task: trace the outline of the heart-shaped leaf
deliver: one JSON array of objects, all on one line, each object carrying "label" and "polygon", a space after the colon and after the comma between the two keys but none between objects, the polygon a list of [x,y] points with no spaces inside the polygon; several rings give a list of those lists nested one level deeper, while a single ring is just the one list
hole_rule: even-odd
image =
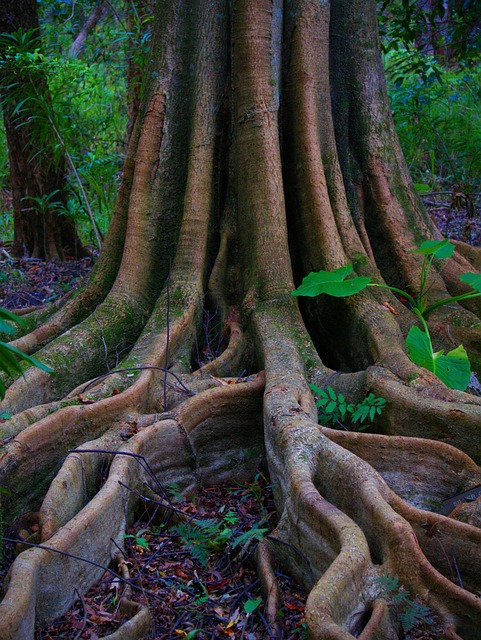
[{"label": "heart-shaped leaf", "polygon": [[455,247],[448,239],[444,239],[440,241],[436,240],[428,240],[424,242],[420,245],[418,249],[413,250],[410,252],[421,254],[425,256],[433,255],[438,258],[447,258],[451,257],[455,249]]},{"label": "heart-shaped leaf", "polygon": [[443,381],[448,387],[464,391],[467,387],[469,383],[471,375],[470,363],[466,352],[463,346],[461,345],[446,354],[442,352],[433,352],[431,341],[429,335],[418,327],[414,326],[410,330],[407,337],[406,342],[410,358],[414,363],[427,369],[433,373]]},{"label": "heart-shaped leaf", "polygon": [[294,296],[314,297],[323,293],[329,295],[336,297],[347,297],[355,294],[361,291],[371,283],[370,277],[357,276],[346,280],[346,277],[353,272],[353,266],[350,264],[331,271],[324,271],[312,272],[303,279],[302,284],[291,294]]},{"label": "heart-shaped leaf", "polygon": [[258,608],[262,601],[262,597],[260,597],[256,599],[247,600],[244,604],[244,611],[248,614],[252,613],[253,612]]},{"label": "heart-shaped leaf", "polygon": [[477,273],[469,272],[458,277],[463,282],[471,286],[472,288],[481,293],[481,274]]}]

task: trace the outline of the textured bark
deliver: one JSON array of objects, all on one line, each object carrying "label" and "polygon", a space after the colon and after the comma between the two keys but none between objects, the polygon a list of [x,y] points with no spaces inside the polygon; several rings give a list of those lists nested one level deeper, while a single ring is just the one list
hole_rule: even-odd
[{"label": "textured bark", "polygon": [[[391,293],[368,290],[341,301],[320,297],[300,304],[290,295],[296,283],[311,270],[335,268],[353,262],[356,271],[396,286],[415,287],[421,268],[419,256],[410,252],[424,239],[440,237],[417,200],[399,148],[389,110],[379,52],[374,2],[339,0],[322,3],[311,0],[173,0],[158,5],[147,85],[131,141],[117,207],[99,268],[84,291],[15,344],[34,352],[57,371],[55,378],[33,368],[10,386],[3,404],[13,418],[1,424],[0,484],[13,493],[3,507],[7,522],[26,511],[36,511],[42,547],[21,553],[12,567],[9,590],[0,604],[0,638],[32,639],[35,624],[61,614],[100,574],[98,567],[48,551],[52,548],[104,564],[116,559],[112,539],[120,545],[147,470],[126,452],[143,455],[162,485],[176,482],[189,494],[202,485],[251,475],[262,458],[267,462],[279,516],[278,525],[256,552],[260,578],[266,592],[266,615],[275,633],[282,636],[282,624],[276,617],[282,595],[275,581],[274,563],[280,562],[310,591],[305,616],[310,639],[404,638],[395,610],[382,599],[379,577],[390,574],[431,608],[443,638],[478,638],[480,621],[481,530],[478,505],[462,505],[448,517],[440,512],[441,501],[481,483],[481,398],[446,388],[435,376],[413,364],[405,354],[404,337],[413,322],[412,315]],[[309,383],[328,384],[355,403],[371,392],[388,400],[387,407],[367,433],[337,431],[319,425]],[[480,304],[434,312],[429,321],[436,349],[462,337],[477,364]],[[480,251],[458,243],[454,258],[431,278],[429,295],[433,302],[456,290],[457,274],[481,267]],[[225,349],[195,370],[206,314],[216,312],[225,332]],[[146,611],[132,610],[132,619],[117,637],[141,637],[147,617]],[[107,459],[112,461],[108,480],[100,487],[100,470]]]},{"label": "textured bark", "polygon": [[[14,242],[12,251],[14,255],[22,257],[26,256],[48,260],[53,258],[63,260],[66,255],[82,257],[88,254],[77,235],[73,220],[56,212],[54,207],[47,208],[39,206],[39,199],[52,193],[51,204],[65,205],[67,200],[66,162],[64,158],[55,158],[52,152],[38,134],[35,127],[35,111],[26,102],[20,116],[15,110],[27,95],[32,95],[32,88],[43,100],[50,101],[46,78],[40,70],[30,72],[30,76],[1,77],[0,99],[7,140],[14,218]],[[21,29],[25,32],[30,29],[39,30],[37,3],[33,0],[5,0],[0,7],[0,32],[13,33]],[[53,130],[50,138],[56,146],[58,142]]]}]

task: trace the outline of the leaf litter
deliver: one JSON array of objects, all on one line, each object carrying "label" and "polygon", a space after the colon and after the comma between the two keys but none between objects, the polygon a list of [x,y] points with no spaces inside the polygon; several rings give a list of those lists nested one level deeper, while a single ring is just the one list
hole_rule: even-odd
[{"label": "leaf litter", "polygon": [[[183,499],[175,503],[176,514],[180,512],[183,525],[193,535],[180,535],[184,529],[168,520],[160,521],[156,514],[146,510],[126,532],[122,562],[128,569],[129,581],[135,590],[108,572],[83,598],[79,598],[68,613],[36,630],[35,640],[53,640],[69,638],[96,640],[116,631],[129,617],[122,614],[119,604],[125,589],[129,591],[128,598],[148,607],[152,618],[151,632],[144,637],[148,640],[202,640],[220,638],[228,640],[263,640],[267,638],[294,640],[305,638],[304,612],[306,596],[299,585],[278,570],[276,574],[282,591],[283,605],[277,616],[283,636],[275,635],[264,616],[265,600],[253,563],[254,552],[260,538],[272,531],[276,523],[272,491],[263,473],[258,473],[252,483],[206,487],[191,501]],[[194,548],[203,545],[207,548],[207,556]],[[171,494],[179,498],[177,487],[171,487]]]}]

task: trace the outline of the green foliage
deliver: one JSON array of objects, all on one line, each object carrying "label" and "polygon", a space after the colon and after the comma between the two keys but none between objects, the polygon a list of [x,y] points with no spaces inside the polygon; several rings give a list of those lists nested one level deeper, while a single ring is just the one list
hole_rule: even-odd
[{"label": "green foliage", "polygon": [[[55,373],[51,368],[8,344],[0,341],[0,370],[10,376],[19,375],[23,375],[23,369],[19,361],[19,359],[27,363],[51,374]],[[0,332],[11,335],[16,333],[12,323],[21,325],[25,324],[23,320],[6,309],[0,308]],[[0,377],[0,399],[3,399],[5,395],[5,384]]]},{"label": "green foliage", "polygon": [[143,535],[149,531],[146,529],[141,529],[134,534],[136,535],[128,534],[124,534],[124,539],[130,539],[134,540],[135,544],[145,550],[149,550],[149,544],[148,540]]},{"label": "green foliage", "polygon": [[[477,0],[465,0],[455,2],[443,0],[432,0],[422,3],[417,0],[383,0],[378,3],[380,32],[383,52],[403,50],[415,56],[419,51],[425,57],[431,54],[437,54],[444,62],[462,59],[464,61],[478,58],[481,35],[479,29],[479,4]],[[420,73],[420,69],[413,60],[410,70]]]},{"label": "green foliage", "polygon": [[408,633],[414,629],[420,623],[432,624],[432,613],[429,607],[416,600],[411,600],[409,591],[404,586],[399,584],[398,577],[383,575],[378,580],[379,587],[381,588],[381,596],[390,604],[394,606],[398,609],[399,617],[404,633]]},{"label": "green foliage", "polygon": [[221,520],[213,519],[194,519],[187,523],[182,523],[170,527],[170,532],[180,537],[183,544],[193,558],[197,559],[203,566],[207,566],[211,554],[221,552],[230,544],[232,549],[245,544],[251,540],[261,540],[269,530],[260,527],[256,522],[250,530],[241,534],[233,539],[234,533],[233,527],[239,520],[238,516],[233,512],[229,510]]},{"label": "green foliage", "polygon": [[319,424],[342,424],[346,421],[353,425],[357,425],[358,430],[363,430],[367,428],[377,415],[381,414],[386,404],[386,400],[380,397],[376,397],[373,393],[368,394],[360,403],[348,403],[342,393],[337,394],[335,390],[329,385],[324,389],[311,384],[309,385],[311,389],[317,397],[316,404],[319,410]]},{"label": "green foliage", "polygon": [[[299,287],[291,295],[312,297],[324,293],[337,297],[353,295],[369,286],[373,286],[388,289],[406,300],[414,314],[419,318],[423,326],[423,330],[417,327],[412,327],[407,337],[406,344],[411,359],[414,363],[427,369],[436,375],[449,387],[465,391],[471,379],[471,370],[468,357],[462,345],[446,354],[433,351],[431,339],[426,319],[435,309],[448,304],[481,296],[481,274],[469,273],[459,276],[462,281],[473,289],[466,293],[442,299],[430,305],[427,304],[426,296],[429,273],[434,259],[445,259],[451,257],[454,251],[454,245],[447,239],[442,240],[429,240],[422,243],[419,248],[412,251],[423,256],[419,290],[414,297],[407,292],[396,287],[372,282],[370,278],[355,276],[348,280],[344,279],[353,272],[353,265],[348,265],[330,272],[323,271],[312,272],[305,277]],[[334,403],[334,398],[321,398],[329,415],[333,413],[326,408],[336,406],[336,412],[342,417],[342,411],[347,412],[347,406],[344,401],[340,403]],[[335,415],[334,422],[340,418]]]},{"label": "green foliage", "polygon": [[167,486],[167,492],[174,500],[178,502],[182,501],[183,497],[183,494],[179,484],[175,482],[173,482]]},{"label": "green foliage", "polygon": [[[125,80],[121,64],[107,65],[101,62],[69,58],[51,49],[44,52],[41,43],[34,30],[18,31],[14,34],[0,34],[0,68],[2,72],[4,92],[4,105],[9,107],[16,126],[24,126],[25,122],[34,123],[36,137],[35,144],[28,151],[31,157],[42,155],[57,164],[66,156],[70,192],[72,196],[62,199],[65,205],[55,204],[56,211],[73,217],[84,239],[88,241],[92,226],[106,232],[116,195],[123,159],[123,144],[126,128],[126,95]],[[7,157],[0,152],[0,182],[6,184]],[[48,87],[48,94],[41,90],[42,85]],[[0,134],[0,141],[5,135],[3,128]],[[45,194],[51,200],[55,194]],[[49,203],[31,203],[38,205]]]},{"label": "green foliage", "polygon": [[469,384],[471,377],[471,371],[469,359],[463,346],[461,345],[450,351],[445,356],[443,351],[434,353],[429,332],[422,330],[416,326],[412,326],[406,339],[406,344],[410,358],[414,363],[427,369],[432,372],[444,382],[450,388],[461,390],[465,390]]},{"label": "green foliage", "polygon": [[246,544],[253,540],[259,541],[263,539],[267,533],[268,533],[269,529],[260,527],[259,523],[255,523],[251,529],[241,534],[235,538],[231,545],[232,549]]},{"label": "green foliage", "polygon": [[[463,64],[455,68],[445,68],[431,57],[422,56],[418,53],[402,50],[390,53],[385,58],[389,96],[398,134],[403,151],[415,183],[425,192],[449,186],[454,183],[462,183],[465,191],[478,188],[481,172],[481,112],[479,108],[481,97],[481,63],[468,67]],[[416,69],[410,68],[413,59],[419,59]],[[423,73],[418,73],[421,62],[424,67]]]},{"label": "green foliage", "polygon": [[224,549],[233,532],[229,525],[238,521],[238,517],[232,512],[228,512],[222,520],[210,519],[203,520],[195,519],[186,524],[182,523],[171,527],[170,531],[180,537],[183,543],[193,558],[197,559],[203,566],[207,566],[210,554]]},{"label": "green foliage", "polygon": [[247,600],[244,604],[244,609],[245,613],[250,614],[252,613],[258,608],[262,601],[262,597],[257,597],[259,598]]},{"label": "green foliage", "polygon": [[323,293],[329,295],[336,297],[348,297],[363,290],[371,282],[370,278],[358,276],[347,280],[346,279],[353,271],[353,266],[350,264],[331,271],[326,271],[312,272],[303,279],[302,284],[291,295],[298,296],[314,297]]}]

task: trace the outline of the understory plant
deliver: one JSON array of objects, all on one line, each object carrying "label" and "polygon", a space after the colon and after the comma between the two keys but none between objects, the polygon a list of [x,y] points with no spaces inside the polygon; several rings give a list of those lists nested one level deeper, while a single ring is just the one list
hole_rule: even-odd
[{"label": "understory plant", "polygon": [[397,576],[384,575],[379,578],[378,582],[381,589],[381,596],[386,600],[388,604],[397,608],[400,622],[404,632],[406,634],[413,630],[418,624],[423,623],[430,625],[432,624],[432,611],[428,606],[416,600],[411,599],[410,593],[404,586],[399,584],[399,580]]},{"label": "understory plant", "polygon": [[[0,341],[0,370],[10,376],[17,375],[23,375],[23,371],[19,359],[27,363],[51,374],[55,373],[51,368],[19,350],[9,344]],[[15,323],[22,326],[25,322],[19,317],[5,309],[0,308],[0,333],[9,334],[15,334],[15,329],[11,323]],[[5,384],[0,377],[0,399],[3,399],[5,395]],[[5,414],[1,414],[0,417],[5,417]]]},{"label": "understory plant", "polygon": [[[96,62],[88,62],[48,51],[43,53],[42,42],[36,29],[20,30],[13,33],[0,34],[1,55],[0,66],[2,74],[1,83],[4,90],[0,102],[11,110],[14,127],[22,127],[29,121],[35,123],[36,143],[28,152],[31,159],[48,154],[57,166],[65,159],[68,182],[67,198],[56,198],[57,193],[44,194],[43,199],[29,198],[31,207],[35,204],[42,212],[48,211],[71,216],[78,225],[83,236],[92,238],[99,249],[103,232],[107,228],[116,195],[121,168],[126,124],[126,109],[119,106],[124,103],[125,83],[115,64],[107,66]],[[39,90],[39,78],[44,78],[48,87],[48,95]],[[0,180],[4,174],[2,157],[0,153]],[[65,200],[62,204],[56,200]],[[5,136],[3,131],[0,140]]]},{"label": "understory plant", "polygon": [[471,377],[470,362],[464,347],[460,345],[446,354],[442,351],[434,352],[426,319],[435,310],[442,306],[481,296],[481,274],[469,272],[458,276],[460,280],[471,287],[471,291],[439,300],[432,304],[427,303],[428,279],[434,258],[445,259],[452,257],[455,246],[447,239],[440,240],[429,240],[422,243],[419,248],[411,251],[424,256],[418,293],[414,295],[396,287],[374,282],[367,276],[356,276],[349,278],[353,271],[352,263],[331,271],[310,272],[303,280],[301,284],[291,295],[296,296],[314,297],[324,293],[334,297],[350,297],[370,286],[389,289],[406,302],[410,309],[420,321],[422,327],[412,326],[406,338],[407,349],[412,362],[429,370],[442,380],[448,387],[464,391],[468,387]]},{"label": "understory plant", "polygon": [[361,402],[355,403],[348,403],[342,393],[337,394],[335,390],[328,384],[325,388],[320,388],[315,385],[309,384],[311,389],[317,397],[316,404],[318,411],[319,422],[326,425],[330,423],[339,425],[345,429],[345,421],[356,426],[359,431],[368,428],[376,416],[381,414],[386,404],[386,400],[380,397],[376,397],[373,393],[369,393]]},{"label": "understory plant", "polygon": [[233,526],[240,520],[233,511],[228,511],[222,519],[193,519],[189,522],[175,525],[170,528],[171,532],[179,536],[182,542],[193,558],[197,559],[203,566],[207,566],[210,555],[224,550],[228,543],[232,549],[244,544],[254,539],[259,541],[268,533],[268,528],[261,528],[257,522],[250,530],[235,537]]}]

